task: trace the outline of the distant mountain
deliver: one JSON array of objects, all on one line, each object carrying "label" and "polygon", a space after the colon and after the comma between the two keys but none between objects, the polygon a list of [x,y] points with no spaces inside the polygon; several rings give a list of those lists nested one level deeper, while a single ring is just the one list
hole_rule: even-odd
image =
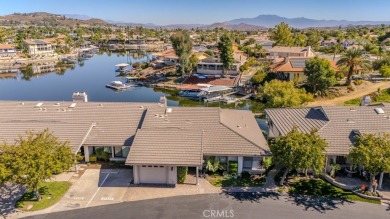
[{"label": "distant mountain", "polygon": [[72,14],[63,14],[63,16],[65,16],[67,18],[82,20],[89,20],[94,18],[86,15]]},{"label": "distant mountain", "polygon": [[0,16],[0,25],[49,25],[56,26],[60,25],[69,26],[74,26],[78,24],[91,26],[96,25],[111,25],[105,21],[96,18],[84,17],[87,20],[68,18],[64,15],[60,15],[43,12],[36,12],[34,13],[16,13],[4,16]]},{"label": "distant mountain", "polygon": [[275,26],[282,22],[288,23],[291,26],[297,28],[321,27],[331,27],[344,26],[355,25],[353,26],[360,25],[371,25],[390,24],[390,21],[359,21],[337,20],[319,20],[306,18],[302,17],[296,18],[288,18],[275,15],[260,15],[253,18],[241,18],[228,21],[225,23],[234,24],[239,24],[243,23],[251,25],[260,26],[270,28]]},{"label": "distant mountain", "polygon": [[230,24],[226,22],[222,23],[215,23],[210,25],[206,25],[199,28],[203,29],[207,29],[222,28],[229,30],[236,30],[240,31],[253,30],[266,29],[265,27],[248,24],[244,23],[234,24]]}]

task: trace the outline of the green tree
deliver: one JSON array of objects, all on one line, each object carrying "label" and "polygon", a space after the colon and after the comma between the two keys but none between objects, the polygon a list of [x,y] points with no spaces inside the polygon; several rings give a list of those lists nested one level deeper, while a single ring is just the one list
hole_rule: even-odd
[{"label": "green tree", "polygon": [[256,86],[258,86],[263,83],[263,82],[266,77],[266,72],[265,74],[264,70],[258,70],[253,76],[251,79],[252,84]]},{"label": "green tree", "polygon": [[368,171],[370,178],[370,183],[369,188],[371,191],[375,177],[375,176],[381,172],[385,171],[386,172],[390,171],[390,135],[386,133],[380,133],[378,134],[365,134],[356,136],[354,144],[349,153],[348,157],[354,164],[358,165],[363,165],[365,170]]},{"label": "green tree", "polygon": [[220,40],[218,43],[218,50],[219,48],[221,62],[223,63],[223,71],[225,74],[227,69],[228,71],[232,66],[234,62],[233,51],[232,45],[232,41],[228,33],[224,33],[220,38]]},{"label": "green tree", "polygon": [[263,94],[263,98],[265,98],[267,102],[266,105],[270,108],[278,108],[295,107],[299,107],[309,102],[314,100],[312,94],[308,93],[303,89],[299,89],[294,87],[294,82],[290,81],[291,82],[286,82],[278,80],[273,80],[268,83],[265,83]]},{"label": "green tree", "polygon": [[307,36],[304,34],[296,34],[294,37],[294,45],[297,46],[303,47],[304,46],[307,44]]},{"label": "green tree", "polygon": [[346,84],[346,85],[350,85],[352,76],[355,72],[357,67],[365,68],[369,68],[370,62],[363,57],[363,53],[362,51],[355,48],[350,49],[346,51],[346,52],[337,63],[338,66],[343,67],[343,66],[349,68],[348,73]]},{"label": "green tree", "polygon": [[321,36],[318,30],[312,29],[308,31],[307,36],[307,46],[311,46],[314,50],[319,50],[320,43],[321,39]]},{"label": "green tree", "polygon": [[297,126],[294,126],[292,130],[286,135],[278,137],[271,143],[270,147],[272,154],[272,158],[273,162],[277,165],[283,166],[285,169],[279,185],[283,185],[285,179],[287,175],[291,170],[298,169],[304,171],[306,175],[309,168],[313,169],[314,173],[318,174],[322,171],[325,164],[325,157],[324,153],[327,146],[326,141],[319,136],[315,130],[314,130],[309,133],[303,133],[299,131]]},{"label": "green tree", "polygon": [[8,178],[12,182],[26,186],[32,190],[36,196],[37,200],[39,201],[41,197],[38,188],[40,183],[51,178],[53,174],[56,174],[68,170],[74,163],[75,156],[72,152],[68,142],[60,142],[57,137],[52,134],[48,129],[41,132],[32,132],[30,131],[26,132],[26,137],[20,136],[14,145],[8,145],[6,144],[0,145],[0,151],[2,151],[0,158],[1,162],[12,172],[12,179]]},{"label": "green tree", "polygon": [[291,32],[291,27],[289,27],[289,25],[283,22],[278,25],[274,26],[276,27],[271,30],[271,39],[276,42],[275,43],[274,45],[277,46],[292,46],[294,41],[293,36]]},{"label": "green tree", "polygon": [[185,74],[185,70],[188,69],[190,55],[192,50],[192,42],[189,35],[188,31],[184,31],[182,30],[174,33],[170,38],[173,47],[177,56],[178,56],[181,67],[181,72],[183,77]]},{"label": "green tree", "polygon": [[304,73],[307,77],[307,85],[311,87],[314,93],[315,92],[320,91],[323,96],[325,91],[326,90],[337,83],[336,74],[337,73],[333,70],[329,61],[319,57],[317,56],[312,59],[307,60],[306,63],[306,67]]},{"label": "green tree", "polygon": [[219,161],[216,157],[210,157],[207,161],[206,166],[206,170],[210,171],[210,172],[214,173],[219,170],[223,170],[223,167]]},{"label": "green tree", "polygon": [[390,66],[386,64],[384,65],[382,65],[379,70],[379,71],[383,78],[384,77],[390,77]]}]

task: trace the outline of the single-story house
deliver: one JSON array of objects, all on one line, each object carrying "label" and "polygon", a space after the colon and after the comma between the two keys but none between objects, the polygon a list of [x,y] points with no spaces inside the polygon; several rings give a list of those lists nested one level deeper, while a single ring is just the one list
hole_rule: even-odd
[{"label": "single-story house", "polygon": [[[311,59],[313,57],[287,57],[283,58],[278,58],[274,59],[272,64],[270,66],[270,71],[275,74],[276,74],[276,79],[287,81],[303,82],[306,81],[307,77],[304,73],[306,66],[306,61]],[[338,68],[335,61],[331,60],[329,60],[333,69],[338,72]]]},{"label": "single-story house", "polygon": [[[352,164],[348,161],[347,157],[354,141],[354,136],[366,133],[373,133],[386,132],[390,133],[390,125],[389,121],[390,111],[390,104],[381,104],[373,106],[359,106],[355,107],[339,106],[325,106],[302,108],[290,108],[268,109],[265,110],[268,125],[269,129],[268,138],[275,138],[279,136],[285,135],[291,131],[294,126],[298,127],[299,131],[307,133],[314,129],[318,131],[318,133],[328,144],[325,153],[327,158],[326,165],[326,170],[330,170],[329,164],[332,162],[338,164],[344,168],[351,167]],[[379,182],[379,188],[382,184],[383,172]]]},{"label": "single-story house", "polygon": [[14,46],[10,44],[0,44],[0,57],[12,57],[16,56],[16,51]]},{"label": "single-story house", "polygon": [[259,165],[264,156],[268,155],[269,147],[251,111],[195,107],[167,107],[166,102],[160,103],[128,103],[106,102],[59,102],[47,101],[43,102],[33,101],[0,101],[0,141],[5,141],[11,143],[21,134],[29,130],[39,131],[47,128],[62,141],[69,141],[71,148],[75,154],[80,153],[84,155],[86,163],[90,161],[90,157],[97,148],[103,148],[109,155],[109,159],[113,161],[121,161],[133,166],[134,184],[166,184],[175,185],[177,181],[177,167],[181,166],[201,168],[205,166],[208,157],[213,156],[226,166],[230,160],[237,161],[239,174],[243,171],[254,172],[262,170]]},{"label": "single-story house", "polygon": [[267,50],[266,49],[268,59],[280,58],[289,57],[313,57],[315,56],[314,51],[310,46],[304,47],[288,47],[280,46],[276,46]]}]

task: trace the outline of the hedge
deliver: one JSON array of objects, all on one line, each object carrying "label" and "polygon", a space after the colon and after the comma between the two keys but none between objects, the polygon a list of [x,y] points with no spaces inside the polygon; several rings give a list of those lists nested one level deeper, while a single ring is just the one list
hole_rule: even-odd
[{"label": "hedge", "polygon": [[177,166],[177,179],[178,183],[184,183],[185,180],[187,175],[188,169],[188,167],[179,166],[178,168]]}]

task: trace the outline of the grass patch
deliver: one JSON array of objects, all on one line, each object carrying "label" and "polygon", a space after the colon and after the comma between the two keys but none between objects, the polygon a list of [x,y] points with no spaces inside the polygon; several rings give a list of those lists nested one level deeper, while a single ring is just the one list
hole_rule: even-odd
[{"label": "grass patch", "polygon": [[340,199],[355,201],[367,202],[369,203],[380,204],[380,201],[376,200],[365,199],[360,197],[349,191],[338,188],[325,181],[321,179],[306,179],[304,180],[300,180],[296,182],[290,183],[289,193],[294,194],[309,195],[313,196]]},{"label": "grass patch", "polygon": [[[15,206],[19,209],[25,211],[34,211],[44,209],[49,207],[53,205],[59,201],[66,192],[67,192],[71,185],[71,183],[67,182],[45,182],[40,184],[39,189],[42,199],[38,202],[34,196],[33,191],[29,190],[16,202]],[[27,209],[29,205],[33,205],[32,209]]]},{"label": "grass patch", "polygon": [[[390,89],[379,90],[379,94],[376,93],[370,94],[370,96],[372,100],[372,104],[384,103],[385,102],[390,102]],[[346,106],[359,106],[362,98],[354,98],[356,99],[351,99],[347,101],[345,101],[343,105]]]},{"label": "grass patch", "polygon": [[263,186],[265,183],[265,176],[253,175],[249,178],[245,178],[237,177],[236,179],[232,176],[228,175],[224,176],[216,175],[212,175],[214,176],[208,176],[207,179],[211,184],[217,187],[228,187],[232,186],[237,187],[256,187]]}]

